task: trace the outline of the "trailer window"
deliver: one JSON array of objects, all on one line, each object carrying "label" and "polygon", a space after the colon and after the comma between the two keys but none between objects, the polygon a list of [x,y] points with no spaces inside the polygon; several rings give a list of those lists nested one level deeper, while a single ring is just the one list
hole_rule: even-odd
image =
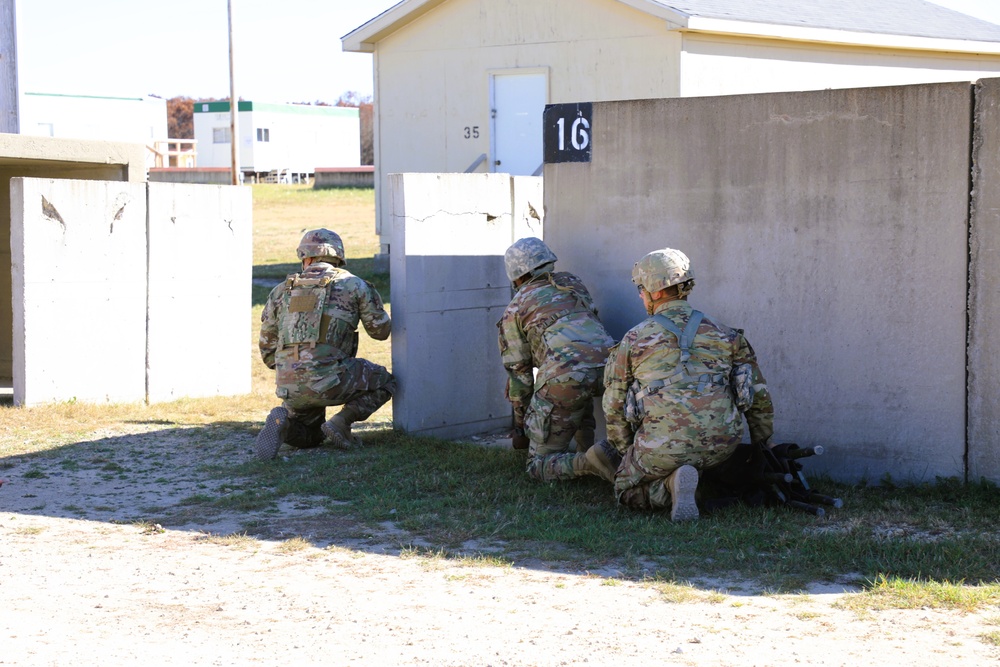
[{"label": "trailer window", "polygon": [[256,133],[257,131],[257,142],[269,142],[269,128],[257,128]]},{"label": "trailer window", "polygon": [[213,128],[213,143],[217,144],[230,143],[230,127],[221,127],[219,128]]}]

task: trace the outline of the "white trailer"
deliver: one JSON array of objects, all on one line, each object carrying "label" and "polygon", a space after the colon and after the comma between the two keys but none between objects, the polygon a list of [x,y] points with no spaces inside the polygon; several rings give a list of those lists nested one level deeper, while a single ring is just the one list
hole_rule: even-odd
[{"label": "white trailer", "polygon": [[25,92],[21,98],[20,119],[20,134],[25,135],[149,144],[167,139],[168,131],[166,99],[154,97],[115,97]]},{"label": "white trailer", "polygon": [[[357,108],[292,104],[281,104],[240,101],[238,105],[238,120],[240,169],[245,177],[270,179],[282,182],[308,179],[318,167],[360,167],[360,116]],[[230,126],[230,105],[228,101],[195,103],[193,116],[194,134],[198,147],[198,167],[229,167],[231,163]]]}]

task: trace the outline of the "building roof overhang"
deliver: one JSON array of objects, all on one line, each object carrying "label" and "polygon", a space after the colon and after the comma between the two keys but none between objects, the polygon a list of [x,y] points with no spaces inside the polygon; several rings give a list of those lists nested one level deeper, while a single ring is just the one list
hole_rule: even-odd
[{"label": "building roof overhang", "polygon": [[[692,34],[715,35],[833,45],[935,52],[946,52],[977,55],[1000,55],[1000,42],[938,38],[853,31],[805,26],[795,26],[695,16],[668,7],[655,0],[615,0],[666,22],[668,30]],[[342,37],[342,49],[349,52],[373,53],[379,41],[442,4],[448,0],[404,0]]]}]

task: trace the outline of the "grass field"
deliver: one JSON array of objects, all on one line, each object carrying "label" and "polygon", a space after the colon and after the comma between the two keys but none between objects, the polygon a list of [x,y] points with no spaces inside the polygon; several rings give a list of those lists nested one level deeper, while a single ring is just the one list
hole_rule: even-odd
[{"label": "grass field", "polygon": [[[845,506],[822,519],[778,508],[731,508],[690,524],[672,525],[665,516],[631,512],[617,507],[607,485],[593,477],[562,484],[537,484],[525,476],[523,452],[409,436],[391,430],[391,405],[361,426],[366,446],[360,450],[291,452],[265,464],[249,460],[249,446],[268,410],[275,405],[273,374],[260,363],[256,347],[257,324],[269,286],[298,268],[294,250],[303,231],[325,225],[343,236],[350,270],[376,283],[389,302],[387,277],[372,275],[371,256],[377,251],[372,190],[314,190],[300,186],[255,185],[254,190],[254,290],[248,314],[253,324],[247,351],[253,359],[252,393],[246,396],[178,401],[152,405],[89,405],[70,403],[24,409],[2,407],[0,433],[0,477],[15,459],[53,460],[104,434],[140,433],[152,427],[198,438],[196,446],[225,448],[242,454],[197,470],[208,479],[228,479],[225,493],[202,492],[185,499],[181,506],[158,508],[156,516],[164,526],[171,516],[236,512],[249,534],[283,502],[307,497],[353,525],[352,534],[364,534],[389,521],[412,537],[402,546],[413,553],[462,558],[477,554],[505,563],[530,559],[583,568],[612,563],[636,577],[651,571],[665,581],[705,576],[747,581],[758,590],[795,591],[817,581],[850,582],[867,588],[862,606],[939,604],[960,609],[1000,603],[1000,490],[985,481],[964,486],[953,479],[914,487],[836,484],[828,480],[813,480],[820,491],[844,498]],[[372,341],[362,334],[360,356],[390,366],[390,343]]]}]

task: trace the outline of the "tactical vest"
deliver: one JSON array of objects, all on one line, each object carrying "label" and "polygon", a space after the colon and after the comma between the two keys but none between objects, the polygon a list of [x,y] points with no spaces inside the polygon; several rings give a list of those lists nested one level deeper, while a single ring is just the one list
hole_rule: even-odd
[{"label": "tactical vest", "polygon": [[298,273],[287,276],[279,307],[279,346],[284,347],[291,345],[308,345],[312,347],[326,341],[326,331],[324,325],[324,313],[328,296],[328,286],[333,280],[332,276],[326,275],[315,278],[307,278]]},{"label": "tactical vest", "polygon": [[692,314],[683,331],[662,314],[655,314],[652,319],[677,338],[680,358],[672,373],[665,377],[641,386],[638,381],[633,382],[626,395],[626,419],[634,425],[641,423],[645,413],[642,404],[644,398],[664,387],[673,387],[679,390],[693,390],[701,393],[730,388],[730,374],[715,371],[696,358],[692,359],[691,348],[704,314],[696,310],[692,310]]}]

